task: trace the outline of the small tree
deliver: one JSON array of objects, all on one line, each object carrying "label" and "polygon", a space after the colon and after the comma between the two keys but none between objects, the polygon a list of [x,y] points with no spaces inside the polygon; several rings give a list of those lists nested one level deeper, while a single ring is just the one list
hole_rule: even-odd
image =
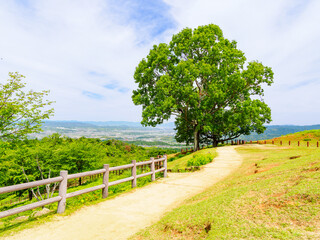
[{"label": "small tree", "polygon": [[[271,69],[255,61],[247,63],[243,52],[237,49],[236,42],[224,38],[221,29],[216,25],[210,24],[205,26],[201,26],[193,30],[189,28],[184,29],[179,33],[173,36],[169,45],[162,43],[153,47],[148,56],[139,63],[134,75],[135,81],[138,85],[138,89],[133,91],[132,99],[135,105],[142,105],[142,124],[153,126],[160,124],[172,116],[176,116],[176,125],[181,126],[185,129],[191,129],[194,143],[194,150],[199,149],[201,131],[208,132],[213,131],[213,125],[218,124],[216,114],[233,109],[244,102],[250,101],[252,95],[263,96],[262,84],[272,85],[273,79],[273,73]],[[180,134],[180,136],[186,136],[188,140],[192,139],[189,134]]]},{"label": "small tree", "polygon": [[54,102],[46,100],[43,98],[48,95],[49,91],[36,92],[31,90],[29,91],[23,91],[26,84],[22,82],[23,75],[17,73],[9,73],[9,77],[7,83],[0,83],[0,139],[5,140],[11,140],[24,137],[30,133],[39,132],[41,129],[41,124],[43,119],[48,119],[53,113],[53,108],[45,110],[45,108]]}]

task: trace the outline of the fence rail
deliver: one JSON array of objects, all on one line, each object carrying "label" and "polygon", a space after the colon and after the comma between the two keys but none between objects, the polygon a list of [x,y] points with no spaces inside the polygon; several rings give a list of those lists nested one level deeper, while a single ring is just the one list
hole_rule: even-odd
[{"label": "fence rail", "polygon": [[[137,179],[143,177],[151,175],[151,180],[155,182],[155,174],[159,172],[164,172],[164,177],[167,177],[167,157],[165,154],[164,157],[157,159],[152,158],[148,161],[138,162],[137,164],[136,160],[132,160],[131,164],[113,167],[109,167],[109,164],[104,164],[103,169],[73,174],[68,175],[68,171],[60,171],[60,177],[51,178],[33,182],[20,184],[16,185],[8,186],[0,188],[0,194],[18,191],[18,190],[22,190],[40,186],[43,185],[59,182],[59,196],[54,197],[26,205],[1,212],[0,213],[0,218],[2,218],[29,210],[47,205],[53,203],[58,202],[57,213],[64,213],[66,206],[66,199],[87,193],[95,191],[102,189],[102,197],[105,198],[108,196],[108,187],[111,186],[130,181],[132,182],[132,188],[136,187]],[[78,178],[90,176],[99,174],[103,174],[103,181],[100,185],[92,187],[69,193],[67,193],[68,184],[68,180]],[[127,169],[131,167],[131,176],[129,177],[110,182],[109,181],[109,173],[115,171],[120,170]],[[144,173],[137,175],[137,166],[145,166],[150,164],[150,172]],[[161,162],[163,162],[163,166],[159,166]],[[157,171],[155,165],[157,165]]]},{"label": "fence rail", "polygon": [[295,141],[287,140],[289,141],[277,140],[279,141],[271,140],[259,140],[258,139],[257,144],[279,144],[281,146],[287,144],[289,146],[293,146],[304,147],[302,146],[311,147],[315,147],[319,148],[319,141],[309,143],[311,142],[309,141]]}]

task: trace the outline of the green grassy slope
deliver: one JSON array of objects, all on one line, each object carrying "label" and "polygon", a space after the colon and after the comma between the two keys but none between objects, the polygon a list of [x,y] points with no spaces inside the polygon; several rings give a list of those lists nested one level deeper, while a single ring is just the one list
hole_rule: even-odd
[{"label": "green grassy slope", "polygon": [[320,239],[320,149],[314,148],[306,148],[270,146],[242,146],[237,148],[239,152],[244,158],[242,166],[233,174],[221,182],[213,186],[208,190],[188,200],[180,207],[167,214],[157,223],[132,238],[141,240],[146,239]]},{"label": "green grassy slope", "polygon": [[315,142],[320,141],[320,130],[305,130],[307,131],[297,132],[299,133],[290,134],[276,138],[274,138],[274,140],[290,141],[294,142],[299,141],[304,141]]},{"label": "green grassy slope", "polygon": [[174,154],[168,155],[168,169],[174,169],[172,170],[179,169],[183,169],[187,167],[188,167],[187,164],[190,159],[192,159],[195,154],[198,155],[205,155],[210,154],[212,157],[213,158],[217,156],[216,151],[214,148],[211,148],[207,149],[203,149],[198,151],[182,157],[175,160],[171,161],[172,158],[182,156],[181,154]]}]

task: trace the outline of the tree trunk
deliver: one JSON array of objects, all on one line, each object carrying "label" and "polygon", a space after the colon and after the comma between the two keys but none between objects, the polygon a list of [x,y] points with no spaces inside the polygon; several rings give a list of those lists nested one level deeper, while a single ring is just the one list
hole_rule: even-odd
[{"label": "tree trunk", "polygon": [[219,142],[218,140],[214,139],[213,139],[212,143],[213,147],[217,147]]},{"label": "tree trunk", "polygon": [[198,131],[196,126],[195,128],[194,133],[194,151],[198,151],[200,149],[199,140],[200,134],[199,129]]}]

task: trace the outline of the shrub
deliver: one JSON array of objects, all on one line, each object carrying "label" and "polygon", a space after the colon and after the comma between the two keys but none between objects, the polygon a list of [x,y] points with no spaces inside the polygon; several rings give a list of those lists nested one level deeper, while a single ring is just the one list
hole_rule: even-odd
[{"label": "shrub", "polygon": [[192,156],[194,157],[190,159],[189,159],[187,163],[187,166],[199,166],[204,165],[209,163],[213,160],[213,156],[211,154],[205,155],[196,154]]}]

